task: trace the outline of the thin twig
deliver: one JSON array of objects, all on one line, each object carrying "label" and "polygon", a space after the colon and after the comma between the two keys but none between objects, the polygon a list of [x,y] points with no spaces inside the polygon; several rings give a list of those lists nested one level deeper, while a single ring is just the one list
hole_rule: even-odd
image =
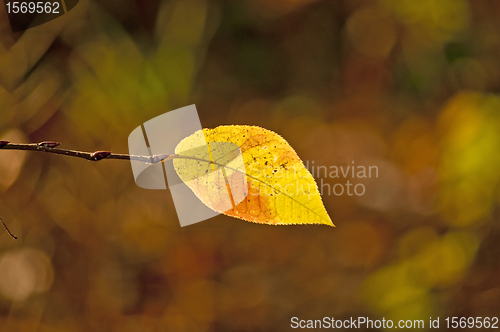
[{"label": "thin twig", "polygon": [[49,141],[45,141],[40,143],[23,144],[15,143],[11,143],[7,141],[0,141],[0,149],[13,150],[25,150],[43,152],[63,155],[81,158],[92,161],[99,161],[105,159],[114,159],[138,161],[152,164],[175,158],[176,154],[161,154],[149,156],[132,155],[111,153],[110,151],[105,151],[85,152],[81,151],[56,148],[61,143]]},{"label": "thin twig", "polygon": [[14,239],[17,239],[17,237],[11,233],[9,229],[8,229],[6,225],[3,221],[1,217],[0,219],[1,223],[2,223],[4,228],[9,235]]},{"label": "thin twig", "polygon": [[[110,151],[104,151],[86,152],[74,150],[70,150],[57,148],[61,143],[50,141],[46,141],[38,143],[25,144],[15,143],[11,143],[7,141],[0,140],[0,149],[11,150],[19,150],[43,152],[81,158],[92,161],[99,161],[105,159],[115,159],[136,161],[153,164],[176,158],[177,154],[162,154],[146,156],[110,153]],[[1,218],[0,219],[1,223],[6,231],[12,238],[17,239],[17,237],[11,233]]]}]

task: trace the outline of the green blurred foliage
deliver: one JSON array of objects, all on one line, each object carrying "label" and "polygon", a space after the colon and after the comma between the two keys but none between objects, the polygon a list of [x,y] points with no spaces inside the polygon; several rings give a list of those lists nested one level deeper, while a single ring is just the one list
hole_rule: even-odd
[{"label": "green blurred foliage", "polygon": [[[129,1],[106,0],[98,2],[84,1],[63,17],[24,32],[12,34],[4,11],[0,13],[0,138],[17,142],[60,141],[66,149],[127,151],[127,135],[141,123],[167,111],[196,103],[204,128],[225,124],[259,125],[283,135],[310,166],[378,166],[378,178],[350,179],[367,187],[364,196],[324,195],[324,203],[338,228],[327,230],[321,227],[267,227],[221,216],[181,229],[168,191],[147,191],[135,186],[129,163],[117,161],[90,162],[43,154],[0,150],[0,215],[20,240],[0,234],[0,330],[12,331],[287,331],[292,316],[304,319],[367,317],[374,319],[423,319],[452,316],[477,317],[500,315],[500,234],[499,219],[500,77],[500,5],[494,0],[413,1],[409,0],[361,0]],[[321,190],[346,180],[316,177]]]}]

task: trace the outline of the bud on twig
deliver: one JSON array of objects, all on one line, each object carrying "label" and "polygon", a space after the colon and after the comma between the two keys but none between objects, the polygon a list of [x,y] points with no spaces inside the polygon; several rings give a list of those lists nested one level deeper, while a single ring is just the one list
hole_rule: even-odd
[{"label": "bud on twig", "polygon": [[59,142],[49,141],[44,141],[37,144],[40,145],[38,146],[49,148],[53,148],[59,146],[60,144]]},{"label": "bud on twig", "polygon": [[90,159],[94,161],[98,161],[103,159],[107,157],[112,153],[108,151],[96,151],[91,155]]}]

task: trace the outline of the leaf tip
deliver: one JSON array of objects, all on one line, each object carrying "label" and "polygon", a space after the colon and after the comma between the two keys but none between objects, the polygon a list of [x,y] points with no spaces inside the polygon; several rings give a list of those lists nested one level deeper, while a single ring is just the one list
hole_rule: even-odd
[{"label": "leaf tip", "polygon": [[336,227],[334,223],[333,225],[333,222],[329,220],[330,221],[320,223],[323,225],[329,226],[334,228]]}]

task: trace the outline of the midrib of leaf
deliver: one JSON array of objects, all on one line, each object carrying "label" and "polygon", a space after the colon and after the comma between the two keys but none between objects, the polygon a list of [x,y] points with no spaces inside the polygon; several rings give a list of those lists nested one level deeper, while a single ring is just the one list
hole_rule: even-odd
[{"label": "midrib of leaf", "polygon": [[[213,169],[213,165],[215,165],[235,171],[245,175],[255,180],[272,189],[281,193],[286,197],[302,206],[307,210],[318,216],[321,219],[330,222],[330,220],[326,219],[312,209],[307,206],[301,202],[285,193],[280,190],[277,190],[270,185],[263,181],[253,176],[234,168],[222,164],[216,163],[218,162],[212,160],[208,161],[204,159],[200,158],[178,155],[180,154],[176,154],[172,156],[175,159],[188,159],[206,162],[207,163],[211,163]],[[221,156],[221,157],[217,159],[220,159],[230,153],[225,153],[227,154]],[[229,152],[231,153],[237,150],[233,150]],[[266,141],[265,144],[272,141]],[[213,159],[210,153],[210,158]],[[250,166],[246,163],[245,164],[246,166]],[[225,177],[226,185],[227,181]],[[220,142],[223,143],[228,143],[226,142]],[[303,168],[305,166],[302,164]],[[260,145],[254,147],[258,147]],[[318,194],[319,196],[319,189]],[[233,206],[234,208],[234,203]]]}]

